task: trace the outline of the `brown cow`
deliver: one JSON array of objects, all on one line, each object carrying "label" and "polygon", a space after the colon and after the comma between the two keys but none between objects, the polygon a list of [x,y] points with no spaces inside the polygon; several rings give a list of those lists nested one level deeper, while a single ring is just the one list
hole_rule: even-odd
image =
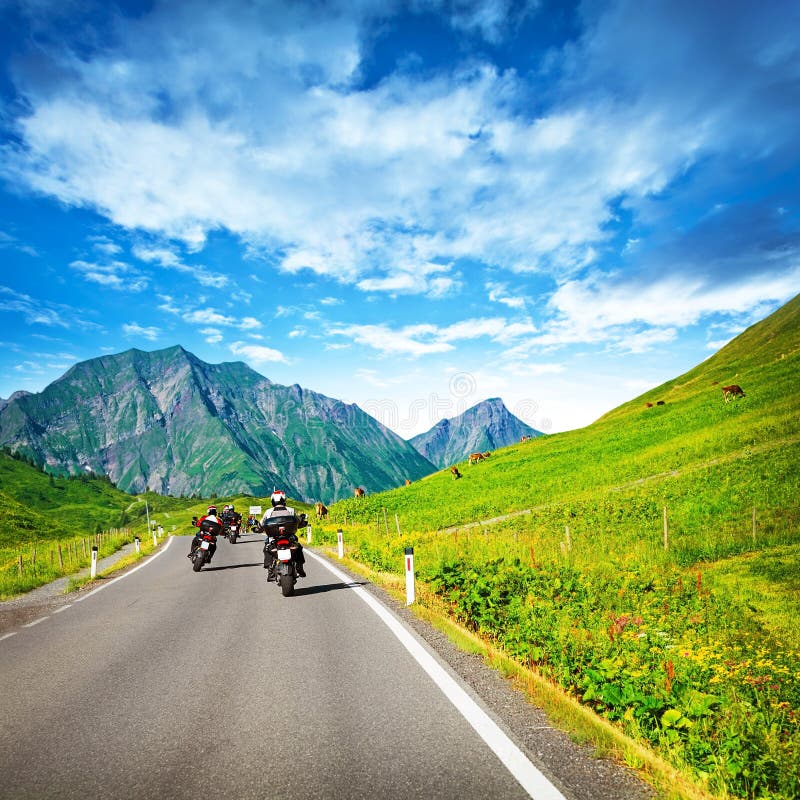
[{"label": "brown cow", "polygon": [[468,460],[470,464],[474,464],[485,459],[484,453],[479,453],[474,453],[470,454]]},{"label": "brown cow", "polygon": [[491,454],[491,452],[487,451],[482,454],[484,458],[488,458]]},{"label": "brown cow", "polygon": [[327,507],[321,502],[315,502],[315,510],[317,518],[320,519],[327,517],[328,511]]},{"label": "brown cow", "polygon": [[456,466],[453,466],[450,471],[453,476],[454,479],[458,479],[462,477],[461,473],[460,472]]},{"label": "brown cow", "polygon": [[745,397],[745,394],[739,385],[734,384],[722,387],[723,397],[726,404],[730,399],[740,397]]},{"label": "brown cow", "polygon": [[646,402],[645,405],[646,408],[651,408],[653,407],[653,403],[651,402]]},{"label": "brown cow", "polygon": [[412,482],[411,481],[410,479],[406,479],[405,482],[405,486],[410,486]]},{"label": "brown cow", "polygon": [[363,497],[365,496],[365,492],[363,488],[359,487],[356,487],[354,491],[354,497],[358,498]]}]

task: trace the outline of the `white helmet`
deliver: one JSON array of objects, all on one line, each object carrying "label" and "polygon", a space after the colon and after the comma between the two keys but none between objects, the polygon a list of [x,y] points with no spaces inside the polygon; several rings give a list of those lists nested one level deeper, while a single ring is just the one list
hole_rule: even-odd
[{"label": "white helmet", "polygon": [[273,507],[280,505],[285,505],[286,501],[286,496],[284,491],[280,490],[275,490],[272,494],[270,499]]}]

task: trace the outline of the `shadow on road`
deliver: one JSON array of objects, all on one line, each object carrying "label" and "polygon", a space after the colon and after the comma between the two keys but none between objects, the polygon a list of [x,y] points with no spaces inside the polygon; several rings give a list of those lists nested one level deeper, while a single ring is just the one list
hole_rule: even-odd
[{"label": "shadow on road", "polygon": [[256,562],[252,563],[238,564],[233,565],[219,566],[204,566],[201,571],[217,571],[253,567],[263,567],[263,562]]},{"label": "shadow on road", "polygon": [[295,588],[294,595],[297,596],[307,595],[343,589],[349,589],[365,585],[367,582],[352,582],[348,583],[343,583],[325,584],[307,587]]}]

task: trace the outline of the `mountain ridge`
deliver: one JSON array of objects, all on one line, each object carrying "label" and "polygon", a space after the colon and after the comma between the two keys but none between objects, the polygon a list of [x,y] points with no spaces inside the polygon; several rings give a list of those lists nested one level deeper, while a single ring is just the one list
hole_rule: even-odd
[{"label": "mountain ridge", "polygon": [[0,444],[27,455],[53,472],[72,475],[85,471],[108,475],[124,491],[141,491],[148,487],[164,494],[210,494],[238,492],[257,495],[269,494],[277,485],[299,499],[331,501],[351,493],[357,485],[373,493],[431,473],[435,467],[397,435],[357,407],[301,387],[277,385],[240,361],[209,365],[179,345],[155,351],[130,350],[77,363],[41,392],[10,399],[0,410]]}]

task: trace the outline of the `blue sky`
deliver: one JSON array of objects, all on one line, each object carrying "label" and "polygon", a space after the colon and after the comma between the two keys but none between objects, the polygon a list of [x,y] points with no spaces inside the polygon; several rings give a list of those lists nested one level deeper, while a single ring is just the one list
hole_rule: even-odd
[{"label": "blue sky", "polygon": [[242,360],[277,383],[294,383],[357,404],[407,438],[487,397],[501,396],[516,415],[547,433],[583,426],[620,403],[690,368],[800,291],[800,5],[795,2],[510,2],[350,0],[346,2],[83,2],[79,0],[7,0],[0,5],[0,398],[20,389],[39,391],[78,361],[135,347],[149,351],[179,344],[209,362]]}]

